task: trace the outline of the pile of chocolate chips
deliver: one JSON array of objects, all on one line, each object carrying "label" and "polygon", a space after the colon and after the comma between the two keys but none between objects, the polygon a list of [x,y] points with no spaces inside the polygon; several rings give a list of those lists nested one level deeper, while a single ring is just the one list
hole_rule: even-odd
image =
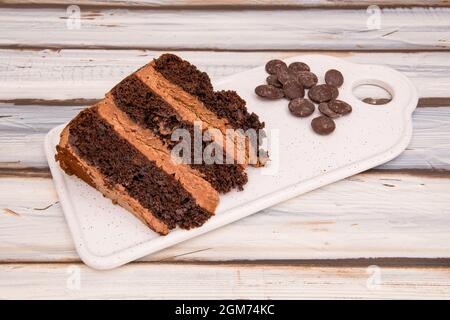
[{"label": "pile of chocolate chips", "polygon": [[[339,94],[338,88],[341,87],[344,81],[343,75],[338,70],[332,69],[328,70],[325,75],[325,84],[318,84],[318,77],[310,71],[310,67],[306,64],[302,62],[293,62],[288,66],[281,60],[276,59],[270,61],[266,64],[265,68],[269,75],[266,80],[267,84],[255,87],[255,93],[259,96],[268,99],[275,99],[286,98],[290,100],[288,107],[290,111],[294,116],[301,117],[307,117],[313,114],[315,110],[315,103],[318,103],[318,109],[322,115],[315,118],[311,121],[311,126],[314,131],[321,135],[327,135],[333,132],[336,126],[333,119],[337,118],[350,113],[353,108],[347,103],[337,99]],[[309,99],[305,98],[305,90],[308,89],[308,95]]]}]

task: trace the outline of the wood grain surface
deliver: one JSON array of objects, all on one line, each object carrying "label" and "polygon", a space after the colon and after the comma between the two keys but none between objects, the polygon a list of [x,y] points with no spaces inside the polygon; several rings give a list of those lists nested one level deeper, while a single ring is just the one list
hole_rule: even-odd
[{"label": "wood grain surface", "polygon": [[[450,14],[449,1],[383,1],[379,24],[372,25],[373,11],[366,11],[371,1],[312,1],[220,0],[209,1],[157,0],[130,1],[119,0],[81,1],[81,28],[71,30],[66,26],[70,17],[65,9],[73,3],[65,0],[1,0],[0,5],[0,186],[0,299],[7,298],[260,298],[450,298]],[[273,58],[286,58],[301,54],[329,54],[359,63],[383,64],[401,71],[411,79],[420,94],[419,105],[413,116],[414,132],[412,142],[401,156],[377,168],[311,192],[199,237],[167,249],[116,270],[98,272],[81,265],[62,213],[43,152],[43,137],[53,127],[67,121],[83,108],[98,99],[119,80],[154,57],[171,50],[191,61],[217,81],[226,76],[258,66]],[[362,97],[385,98],[379,93],[364,87],[356,93]],[[72,275],[80,274],[80,290],[71,288]],[[373,283],[375,272],[382,280]]]},{"label": "wood grain surface", "polygon": [[[450,220],[450,175],[429,176],[418,174],[374,171],[354,176],[278,205],[215,231],[162,251],[144,259],[148,261],[173,260],[231,261],[236,260],[280,260],[391,257],[419,257],[426,258],[449,257],[450,247],[448,231]],[[0,261],[79,261],[67,229],[51,178],[5,176],[0,179]]]},{"label": "wood grain surface", "polygon": [[[77,0],[76,3],[80,5],[89,6],[123,7],[156,8],[162,7],[167,8],[173,7],[192,8],[204,7],[211,8],[241,8],[245,7],[264,8],[276,8],[280,7],[299,8],[365,8],[374,4],[373,0],[309,0],[305,1],[295,0],[279,0],[275,1],[271,0],[206,0],[134,0],[130,1],[126,0]],[[450,0],[430,0],[426,1],[412,0],[384,0],[376,2],[379,6],[386,7],[394,7],[399,6],[403,7],[414,6],[450,6]],[[7,5],[21,5],[26,6],[37,5],[41,6],[50,5],[68,6],[74,3],[70,0],[1,0],[0,4]]]},{"label": "wood grain surface", "polygon": [[[49,130],[56,126],[67,122],[77,114],[85,106],[55,106],[33,105],[22,105],[0,104],[0,144],[0,169],[9,168],[48,168],[43,148],[44,137]],[[413,116],[414,131],[412,140],[407,149],[397,158],[379,167],[379,169],[415,169],[450,170],[450,105],[449,107],[427,108],[420,108],[416,110]]]},{"label": "wood grain surface", "polygon": [[319,9],[301,10],[197,10],[181,11],[177,10],[83,9],[80,14],[80,29],[67,27],[73,19],[64,8],[44,8],[39,10],[23,8],[3,8],[0,12],[0,27],[3,31],[0,35],[0,47],[9,48],[109,48],[148,49],[231,50],[235,51],[272,50],[448,50],[450,41],[450,8],[415,8],[383,9],[374,20],[372,15],[364,10]]},{"label": "wood grain surface", "polygon": [[369,299],[392,298],[427,299],[450,299],[450,271],[446,268],[423,268],[357,267],[317,267],[286,265],[259,265],[237,264],[230,265],[166,264],[135,263],[115,270],[104,272],[94,271],[84,266],[76,264],[33,264],[29,265],[13,264],[0,265],[0,273],[3,279],[0,283],[0,298],[36,298],[59,299],[63,297],[68,299],[87,298],[116,299],[125,297],[132,299],[211,299],[212,297],[226,299],[340,299],[354,297]]},{"label": "wood grain surface", "polygon": [[[33,100],[59,100],[100,99],[103,94],[124,77],[152,59],[167,51],[135,50],[33,50],[0,50],[0,101],[17,99],[16,103],[25,104],[34,104]],[[286,51],[248,52],[175,51],[175,53],[192,62],[202,70],[206,71],[213,81],[217,81],[224,77],[259,66],[274,58],[287,58],[304,54],[324,54],[331,55],[357,63],[374,64],[383,64],[402,72],[410,78],[418,90],[420,98],[445,98],[450,97],[450,54],[446,52],[319,52]],[[450,104],[449,98],[445,103]]]}]

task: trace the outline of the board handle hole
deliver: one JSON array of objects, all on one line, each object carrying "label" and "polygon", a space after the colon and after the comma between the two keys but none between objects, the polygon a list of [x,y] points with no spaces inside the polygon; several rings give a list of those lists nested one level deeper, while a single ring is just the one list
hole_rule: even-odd
[{"label": "board handle hole", "polygon": [[353,95],[361,101],[367,104],[372,105],[385,105],[389,103],[393,98],[393,97],[389,89],[387,88],[388,86],[381,82],[373,83],[364,82],[358,84],[353,87]]}]

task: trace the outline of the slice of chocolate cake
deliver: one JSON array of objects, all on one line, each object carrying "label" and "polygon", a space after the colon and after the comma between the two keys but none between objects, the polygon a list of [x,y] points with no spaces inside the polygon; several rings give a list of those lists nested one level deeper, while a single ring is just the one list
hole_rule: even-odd
[{"label": "slice of chocolate cake", "polygon": [[[233,91],[214,91],[208,76],[189,63],[174,55],[165,54],[140,69],[119,83],[97,104],[84,110],[66,126],[61,135],[56,157],[64,171],[69,174],[74,174],[135,215],[156,232],[164,235],[177,226],[188,229],[202,225],[214,212],[219,202],[219,193],[226,193],[236,188],[241,190],[247,181],[245,166],[251,162],[251,152],[258,147],[241,132],[250,129],[261,130],[264,126],[255,114],[249,114],[242,99]],[[173,138],[175,132],[180,129],[194,137],[197,123],[201,124],[200,134],[210,133],[210,142],[201,139],[199,147],[202,156],[211,146],[217,159],[218,149],[224,161],[209,162],[201,156],[199,162],[194,156],[197,152],[194,141],[190,146],[188,161],[183,162],[175,161],[172,154],[178,143]],[[241,129],[231,139],[228,133],[229,129]],[[240,151],[244,151],[243,161],[239,161]]]}]

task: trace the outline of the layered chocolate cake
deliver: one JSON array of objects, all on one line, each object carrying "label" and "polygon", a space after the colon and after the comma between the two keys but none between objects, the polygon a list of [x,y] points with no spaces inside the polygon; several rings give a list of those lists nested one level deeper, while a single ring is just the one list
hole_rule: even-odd
[{"label": "layered chocolate cake", "polygon": [[[256,155],[256,163],[251,155],[257,154],[258,145],[242,132],[252,129],[256,131],[262,130],[264,125],[255,114],[247,111],[244,100],[234,91],[214,91],[207,74],[198,70],[195,66],[173,54],[164,54],[126,78],[117,85],[98,103],[80,112],[63,130],[56,157],[66,174],[74,174],[112,200],[134,214],[153,230],[161,234],[166,234],[177,226],[188,229],[202,225],[214,212],[219,202],[219,194],[228,192],[234,189],[242,190],[247,181],[245,169],[248,164],[260,165]],[[191,142],[187,161],[174,161],[173,154],[179,143],[173,139],[175,132],[180,129],[194,138],[197,129],[202,134],[207,131],[210,141],[200,140],[200,156],[207,150],[213,150],[212,155],[220,160],[211,163],[202,157],[198,160],[195,156],[199,152],[195,147],[195,142]]]}]

